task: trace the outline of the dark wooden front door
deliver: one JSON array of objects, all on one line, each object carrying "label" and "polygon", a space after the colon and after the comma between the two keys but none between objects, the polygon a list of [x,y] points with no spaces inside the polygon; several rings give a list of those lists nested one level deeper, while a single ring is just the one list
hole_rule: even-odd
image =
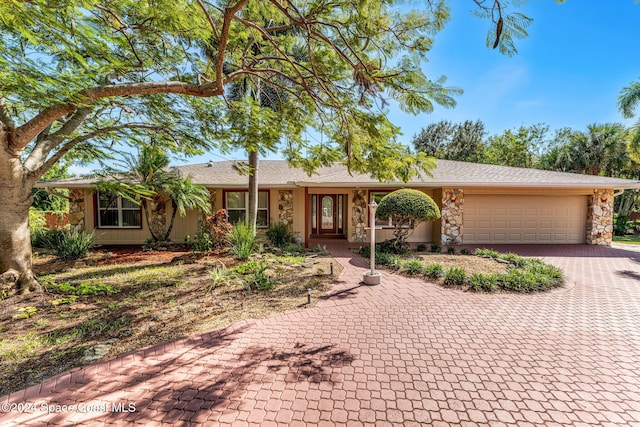
[{"label": "dark wooden front door", "polygon": [[319,234],[332,234],[336,233],[337,211],[336,195],[319,195],[318,200],[318,207],[317,211],[319,215]]}]

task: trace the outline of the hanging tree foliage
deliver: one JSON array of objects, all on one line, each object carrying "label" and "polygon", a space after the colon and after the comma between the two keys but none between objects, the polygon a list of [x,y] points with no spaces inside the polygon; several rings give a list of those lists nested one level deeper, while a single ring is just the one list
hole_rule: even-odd
[{"label": "hanging tree foliage", "polygon": [[[4,198],[0,210],[0,282],[22,293],[41,289],[32,272],[27,212],[31,201],[31,189],[41,176],[63,158],[91,161],[103,159],[124,148],[120,144],[141,145],[150,137],[163,148],[190,155],[213,147],[224,148],[230,139],[224,117],[229,105],[225,100],[226,88],[237,79],[257,79],[290,94],[290,106],[280,125],[289,133],[281,152],[294,165],[312,171],[319,166],[335,161],[345,162],[353,171],[370,173],[381,180],[408,179],[428,162],[425,154],[412,154],[395,139],[400,130],[387,120],[384,107],[391,98],[405,111],[416,114],[431,111],[435,103],[452,108],[457,90],[446,87],[444,78],[429,78],[420,68],[437,34],[449,18],[448,1],[411,2],[411,11],[400,1],[376,0],[295,1],[283,0],[6,0],[0,2],[0,188]],[[514,52],[512,38],[523,35],[529,20],[508,10],[503,0],[475,1],[476,11],[491,21],[489,44],[508,54]],[[305,127],[314,128],[327,138],[320,143],[303,136]]]}]

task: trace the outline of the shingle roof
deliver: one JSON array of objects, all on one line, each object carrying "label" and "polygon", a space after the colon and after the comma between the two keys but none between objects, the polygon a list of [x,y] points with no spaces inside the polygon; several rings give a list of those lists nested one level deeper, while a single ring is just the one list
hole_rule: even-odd
[{"label": "shingle roof", "polygon": [[[477,187],[482,186],[503,187],[602,188],[612,188],[617,189],[640,188],[640,181],[604,177],[570,173],[442,160],[436,160],[437,168],[432,171],[433,178],[424,173],[405,185],[429,187]],[[397,186],[399,182],[381,183],[365,174],[349,173],[345,165],[338,164],[318,169],[315,175],[309,176],[303,170],[291,168],[285,160],[261,160],[259,166],[259,186],[264,187],[289,187],[302,186],[319,187],[323,186],[342,187],[358,185],[363,186]],[[184,176],[189,176],[196,183],[212,187],[238,188],[247,186],[247,176],[239,174],[233,167],[235,161],[222,161],[174,167]],[[94,177],[80,177],[42,183],[38,186],[87,188],[96,181]]]}]

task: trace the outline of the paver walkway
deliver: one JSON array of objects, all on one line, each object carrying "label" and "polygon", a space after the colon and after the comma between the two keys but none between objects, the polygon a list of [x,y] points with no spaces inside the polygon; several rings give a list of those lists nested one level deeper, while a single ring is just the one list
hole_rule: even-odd
[{"label": "paver walkway", "polygon": [[[532,295],[483,295],[443,289],[425,282],[383,273],[383,284],[373,287],[359,286],[364,266],[343,248],[330,248],[345,269],[331,293],[314,308],[236,324],[228,328],[145,349],[118,358],[71,371],[23,391],[0,398],[0,403],[36,403],[27,414],[0,414],[0,425],[55,424],[123,425],[127,423],[181,425],[307,425],[311,424],[386,425],[640,425],[640,253],[618,249],[583,246],[500,247],[499,249],[540,256],[564,269],[570,278],[569,286],[549,293]],[[128,403],[136,405],[133,413],[113,411],[129,408]]]}]

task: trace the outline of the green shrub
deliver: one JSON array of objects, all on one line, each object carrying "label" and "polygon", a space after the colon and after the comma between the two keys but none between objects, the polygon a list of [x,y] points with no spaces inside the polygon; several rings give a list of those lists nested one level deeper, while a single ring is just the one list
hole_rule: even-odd
[{"label": "green shrub", "polygon": [[225,210],[221,209],[214,214],[206,217],[204,221],[200,224],[198,231],[192,239],[189,235],[185,236],[185,243],[189,246],[191,250],[198,252],[207,252],[214,249],[228,246],[230,242],[230,237],[234,227],[228,222]]},{"label": "green shrub", "polygon": [[368,245],[364,245],[366,246],[360,246],[358,250],[358,253],[364,257],[367,258],[371,257],[370,256],[371,251],[370,250],[370,246]]},{"label": "green shrub", "polygon": [[392,254],[382,253],[376,253],[376,264],[379,265],[392,267],[396,266],[399,262],[400,258],[397,256]]},{"label": "green shrub", "polygon": [[510,266],[506,272],[496,275],[497,286],[502,289],[514,292],[526,293],[539,291],[543,291],[560,286],[564,283],[564,279],[562,271],[556,267],[545,263],[537,259],[529,259],[523,258],[522,267]]},{"label": "green shrub", "polygon": [[46,220],[45,219],[45,212],[36,210],[37,209],[29,208],[29,229],[32,237],[34,233],[45,229]]},{"label": "green shrub", "polygon": [[230,240],[233,254],[240,260],[247,260],[254,251],[256,246],[256,240],[253,228],[243,223],[238,223],[233,229],[230,236]]},{"label": "green shrub", "polygon": [[498,252],[491,249],[481,248],[483,249],[476,249],[475,254],[476,255],[482,257],[497,258],[501,255]]},{"label": "green shrub", "polygon": [[52,230],[44,228],[33,231],[31,234],[31,242],[33,247],[41,248],[46,249],[54,249],[60,246],[60,241],[61,241],[66,230]]},{"label": "green shrub", "polygon": [[425,244],[418,244],[416,248],[416,251],[419,252],[426,252],[427,250],[427,245]]},{"label": "green shrub", "polygon": [[278,283],[269,277],[266,273],[262,272],[255,272],[247,281],[249,289],[254,288],[258,290],[269,290]]},{"label": "green shrub", "polygon": [[444,274],[444,269],[442,265],[434,263],[435,264],[430,264],[425,267],[425,273],[429,278],[436,279],[442,277]]},{"label": "green shrub", "polygon": [[261,261],[245,263],[246,264],[251,264],[251,269],[247,270],[252,274],[246,279],[246,285],[248,289],[267,290],[271,289],[277,282],[269,277],[266,272],[270,265],[269,263],[261,260]]},{"label": "green shrub", "polygon": [[[407,248],[399,248],[395,247],[392,240],[386,240],[382,242],[375,245],[376,255],[384,253],[385,254],[407,254],[411,251]],[[359,252],[363,257],[370,258],[370,244],[359,247]]]},{"label": "green shrub", "polygon": [[192,251],[199,252],[207,252],[212,250],[215,246],[215,242],[213,237],[209,231],[209,227],[205,224],[200,224],[199,228],[193,238],[188,235],[185,236],[185,242],[189,247]]},{"label": "green shrub", "polygon": [[53,249],[58,257],[64,261],[75,260],[84,257],[94,244],[94,237],[93,233],[87,233],[83,231],[73,230],[46,230],[39,232],[35,235],[34,246],[49,249]]},{"label": "green shrub", "polygon": [[432,253],[440,253],[441,251],[441,245],[437,244],[433,243],[435,244],[431,244],[430,249]]},{"label": "green shrub", "polygon": [[413,275],[420,274],[424,271],[424,266],[422,262],[418,259],[411,259],[405,261],[401,263],[400,267],[403,272]]},{"label": "green shrub", "polygon": [[491,292],[496,290],[498,286],[498,275],[494,274],[489,274],[473,273],[469,278],[469,286],[471,290],[478,291],[486,291]]},{"label": "green shrub", "polygon": [[463,255],[471,255],[471,250],[467,248],[462,248],[464,249],[461,249],[460,253]]},{"label": "green shrub", "polygon": [[[287,244],[282,247],[283,252],[293,254],[298,254],[306,252],[305,248],[299,245],[295,244]],[[318,247],[316,247],[315,249],[314,247],[314,252],[318,252]]]},{"label": "green shrub", "polygon": [[624,236],[631,233],[635,232],[637,228],[637,225],[635,221],[630,220],[629,216],[622,214],[615,214],[614,216],[613,231],[615,236]]},{"label": "green shrub", "polygon": [[243,275],[254,273],[266,265],[268,268],[268,263],[263,260],[251,260],[246,262],[245,262],[236,266],[231,270],[237,273]]},{"label": "green shrub", "polygon": [[79,296],[89,295],[93,296],[98,295],[107,295],[119,293],[120,289],[111,284],[107,284],[100,282],[84,281],[79,284],[74,285],[69,282],[57,283],[48,283],[47,288],[53,292],[58,293]]},{"label": "green shrub", "polygon": [[37,309],[37,308],[32,306],[28,306],[26,307],[22,307],[17,309],[18,313],[12,316],[13,319],[27,319],[36,314],[38,310]]},{"label": "green shrub", "polygon": [[218,287],[225,286],[229,286],[234,284],[241,283],[241,279],[240,279],[235,271],[227,269],[223,264],[221,267],[215,267],[211,270],[209,272],[210,283],[206,290],[208,292]]},{"label": "green shrub", "polygon": [[447,253],[451,255],[455,255],[456,253],[456,248],[453,246],[447,246]]},{"label": "green shrub", "polygon": [[518,267],[524,267],[527,261],[526,258],[523,257],[513,253],[508,253],[504,254],[499,254],[498,258],[508,262]]},{"label": "green shrub", "polygon": [[384,219],[391,218],[394,226],[394,238],[389,240],[395,254],[410,250],[407,240],[410,231],[424,221],[440,218],[440,212],[438,206],[431,197],[418,190],[405,188],[391,192],[382,198],[379,203],[375,217]]},{"label": "green shrub", "polygon": [[464,284],[466,279],[466,272],[463,268],[453,267],[446,271],[444,278],[444,284],[447,286],[459,286]]},{"label": "green shrub", "polygon": [[270,225],[266,231],[266,235],[269,240],[273,246],[279,247],[283,247],[290,241],[292,236],[287,226],[281,223],[280,223]]}]

